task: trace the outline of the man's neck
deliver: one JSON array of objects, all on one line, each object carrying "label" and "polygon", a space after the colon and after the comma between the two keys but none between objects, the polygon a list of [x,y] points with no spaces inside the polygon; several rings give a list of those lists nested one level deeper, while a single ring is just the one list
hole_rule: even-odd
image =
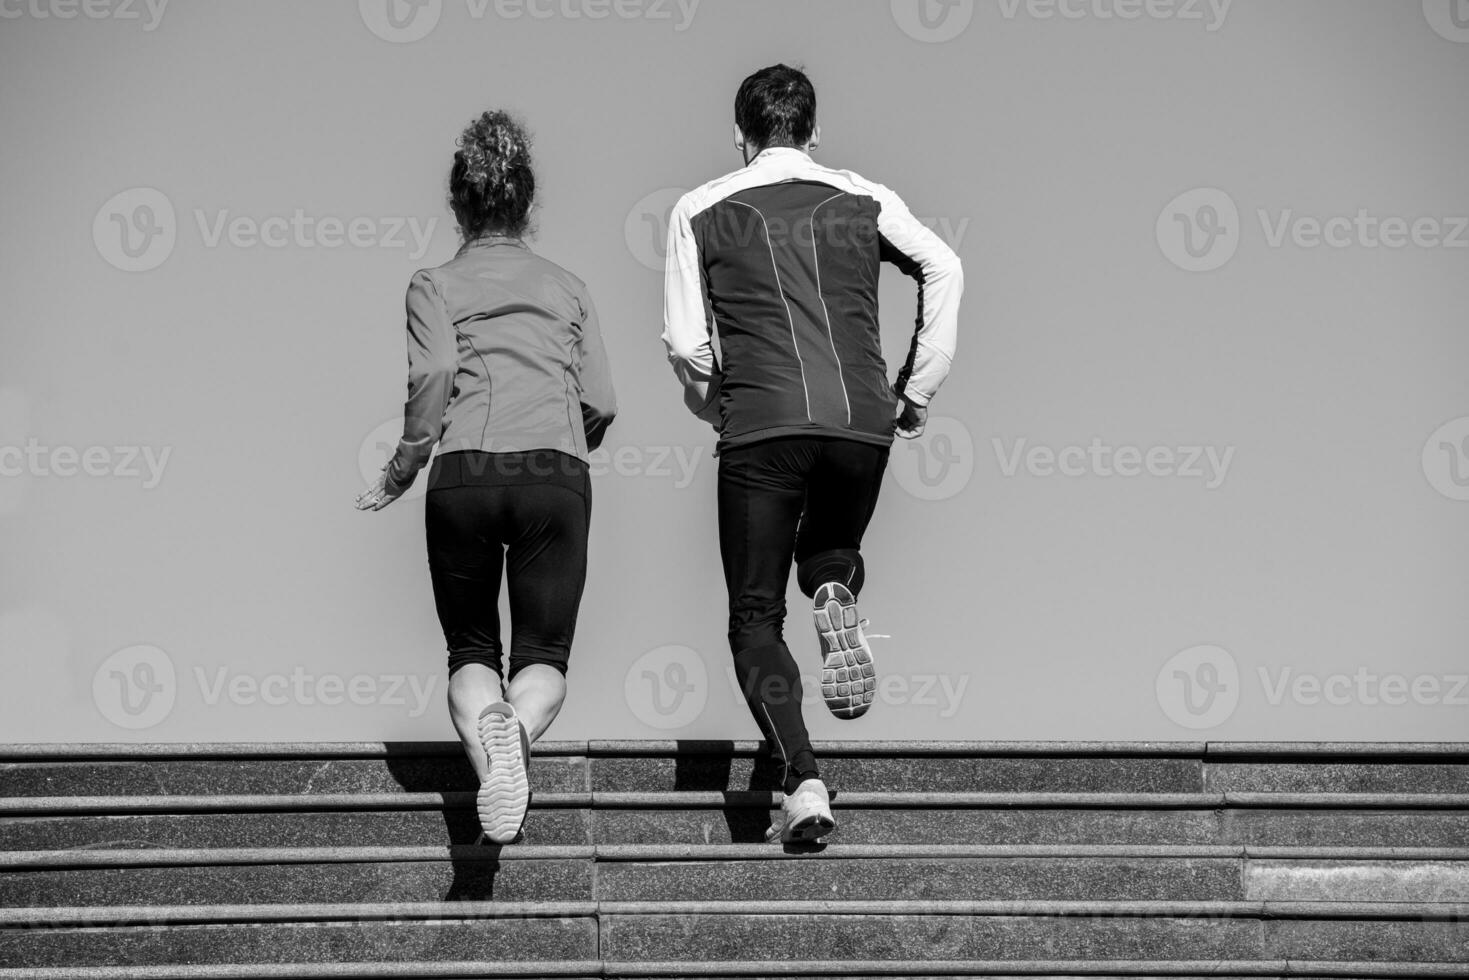
[{"label": "man's neck", "polygon": [[805,146],[797,146],[786,144],[772,144],[772,145],[759,148],[752,153],[748,153],[746,160],[747,165],[762,153],[768,150],[789,150],[798,152],[809,157],[810,153],[810,149],[809,144]]}]

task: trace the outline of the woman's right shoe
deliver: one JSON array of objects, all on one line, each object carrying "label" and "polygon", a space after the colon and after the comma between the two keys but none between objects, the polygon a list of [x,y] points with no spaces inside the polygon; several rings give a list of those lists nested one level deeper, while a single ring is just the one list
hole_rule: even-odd
[{"label": "woman's right shoe", "polygon": [[857,609],[856,598],[846,586],[838,582],[829,582],[816,589],[813,600],[813,618],[822,646],[823,661],[821,688],[824,701],[834,716],[844,719],[853,719],[865,714],[874,699],[876,686],[875,665]]},{"label": "woman's right shoe", "polygon": [[506,702],[497,701],[484,708],[478,719],[478,736],[487,758],[487,773],[477,793],[477,809],[483,833],[492,843],[509,844],[519,836],[525,819],[530,796],[527,769],[528,741],[513,706]]}]

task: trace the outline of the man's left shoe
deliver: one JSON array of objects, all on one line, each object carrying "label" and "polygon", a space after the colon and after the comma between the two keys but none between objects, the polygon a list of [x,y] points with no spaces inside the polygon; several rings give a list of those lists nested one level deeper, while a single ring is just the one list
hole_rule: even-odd
[{"label": "man's left shoe", "polygon": [[780,824],[771,826],[766,833],[766,841],[773,841],[778,837],[782,843],[815,842],[836,830],[836,823],[831,812],[828,792],[821,779],[811,778],[800,783],[794,793],[784,795],[782,807],[782,820]]},{"label": "man's left shoe", "polygon": [[829,582],[816,589],[813,601],[813,619],[822,645],[823,663],[821,686],[824,701],[834,716],[844,719],[853,719],[865,714],[874,699],[876,686],[875,665],[857,608],[855,595],[840,582]]}]

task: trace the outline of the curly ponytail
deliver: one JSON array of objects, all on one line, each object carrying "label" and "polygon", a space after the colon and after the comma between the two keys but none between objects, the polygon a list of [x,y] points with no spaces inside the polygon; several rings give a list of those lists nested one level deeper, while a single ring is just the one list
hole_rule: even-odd
[{"label": "curly ponytail", "polygon": [[465,241],[471,241],[490,232],[519,237],[526,229],[535,191],[535,179],[530,157],[530,139],[523,126],[506,111],[486,111],[465,129],[458,140],[449,182],[449,200]]}]

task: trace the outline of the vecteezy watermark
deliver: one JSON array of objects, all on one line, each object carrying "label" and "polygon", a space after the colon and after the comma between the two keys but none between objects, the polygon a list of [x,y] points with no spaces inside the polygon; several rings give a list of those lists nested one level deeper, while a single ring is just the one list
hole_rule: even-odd
[{"label": "vecteezy watermark", "polygon": [[1036,20],[1108,20],[1131,21],[1137,20],[1176,21],[1203,24],[1205,32],[1212,33],[1223,27],[1234,0],[996,0],[1005,20],[1013,20],[1022,14]]},{"label": "vecteezy watermark", "polygon": [[[1269,248],[1397,250],[1407,248],[1430,249],[1469,249],[1469,216],[1385,215],[1360,207],[1354,213],[1321,216],[1300,214],[1288,207],[1272,210],[1258,207],[1255,212],[1264,244]],[[1162,209],[1155,223],[1155,235],[1161,251],[1172,263],[1189,272],[1206,272],[1220,268],[1235,255],[1242,242],[1244,228],[1234,198],[1219,188],[1199,188],[1179,194]]]},{"label": "vecteezy watermark", "polygon": [[140,21],[144,32],[153,32],[160,24],[170,0],[0,0],[0,19],[69,20],[80,18],[91,20],[113,20],[125,22]]},{"label": "vecteezy watermark", "polygon": [[[466,16],[475,21],[491,18],[502,21],[536,20],[639,20],[670,23],[674,32],[681,33],[690,27],[702,0],[462,0]],[[438,25],[444,10],[444,0],[358,0],[360,18],[371,33],[383,40],[395,43],[410,43],[427,37]]]},{"label": "vecteezy watermark", "polygon": [[[873,705],[928,709],[939,718],[946,719],[956,716],[961,708],[970,678],[969,674],[927,673],[908,674],[879,672]],[[800,673],[802,710],[814,707],[822,698],[820,678],[816,673]],[[765,677],[765,688],[757,692],[764,703],[779,704],[792,695],[788,684],[782,677]],[[737,706],[746,704],[734,667],[728,664],[724,670]]]},{"label": "vecteezy watermark", "polygon": [[[1413,674],[1375,671],[1365,666],[1324,674],[1298,670],[1290,666],[1258,666],[1254,672],[1265,704],[1275,708],[1288,703],[1301,706],[1446,706],[1459,708],[1469,706],[1469,674]],[[1155,681],[1157,702],[1169,719],[1187,729],[1215,728],[1229,719],[1238,706],[1244,693],[1241,674],[1233,655],[1218,645],[1198,645],[1175,654],[1160,668]]]},{"label": "vecteezy watermark", "polygon": [[211,671],[195,665],[192,674],[204,703],[212,708],[223,701],[240,706],[342,706],[407,708],[406,717],[417,718],[426,712],[442,677],[438,674],[313,674],[298,666],[289,673],[248,674],[226,666],[218,666]]},{"label": "vecteezy watermark", "polygon": [[893,20],[904,33],[915,40],[927,43],[942,43],[954,39],[965,31],[974,15],[974,0],[891,0],[890,9]]},{"label": "vecteezy watermark", "polygon": [[174,447],[92,445],[82,448],[66,445],[52,446],[44,445],[34,438],[30,438],[22,445],[0,445],[0,478],[14,478],[27,475],[39,478],[68,478],[78,476],[140,480],[143,489],[150,490],[160,485]]},{"label": "vecteezy watermark", "polygon": [[1241,231],[1238,210],[1232,198],[1225,192],[1216,188],[1197,188],[1178,195],[1163,208],[1155,222],[1155,237],[1165,257],[1184,270],[1192,272],[1207,272],[1221,267],[1232,258],[1239,245]]},{"label": "vecteezy watermark", "polygon": [[107,200],[96,213],[93,224],[93,240],[98,251],[107,262],[122,271],[141,272],[157,268],[172,254],[177,238],[177,221],[172,203],[162,192],[153,188],[139,187],[122,191]]},{"label": "vecteezy watermark", "polygon": [[692,485],[699,470],[707,459],[711,459],[709,446],[644,446],[624,445],[611,449],[603,447],[588,453],[588,473],[594,477],[611,475],[623,478],[642,478],[670,481],[675,489],[682,490]]},{"label": "vecteezy watermark", "polygon": [[[196,665],[189,673],[202,703],[213,708],[224,702],[242,707],[341,706],[405,708],[408,718],[418,718],[427,711],[442,680],[441,675],[309,673],[299,666],[288,673],[248,674],[223,665],[210,669]],[[131,730],[151,728],[167,719],[178,703],[181,683],[174,661],[164,650],[152,645],[136,645],[115,652],[100,664],[93,676],[93,702],[102,716],[113,724]]]},{"label": "vecteezy watermark", "polygon": [[1421,461],[1423,471],[1429,483],[1437,492],[1452,500],[1469,501],[1469,415],[1446,422],[1429,435],[1422,448]]},{"label": "vecteezy watermark", "polygon": [[1350,673],[1340,672],[1324,675],[1296,671],[1290,667],[1272,669],[1262,666],[1257,668],[1258,678],[1268,704],[1278,707],[1288,699],[1294,704],[1308,706],[1323,704],[1334,706],[1360,705],[1469,707],[1469,674],[1426,674],[1376,673],[1361,665]]},{"label": "vecteezy watermark", "polygon": [[916,499],[927,501],[946,500],[957,495],[967,487],[973,475],[975,463],[973,439],[966,425],[960,419],[944,416],[931,416],[927,421],[923,434],[912,440],[899,439],[894,441],[889,455],[889,470],[900,487]]},{"label": "vecteezy watermark", "polygon": [[1007,478],[1016,476],[1021,470],[1034,477],[1113,477],[1132,478],[1144,476],[1164,478],[1201,480],[1205,490],[1215,490],[1224,482],[1236,448],[1196,445],[1110,446],[1097,436],[1086,445],[1075,444],[1059,447],[1029,444],[1025,438],[1018,438],[1008,449],[1001,438],[992,438],[992,445],[1001,474]]},{"label": "vecteezy watermark", "polygon": [[1187,648],[1173,655],[1160,668],[1155,679],[1155,693],[1157,702],[1169,719],[1180,726],[1191,729],[1211,728],[1223,723],[1233,714],[1240,700],[1240,681],[1238,667],[1232,655],[1221,646],[1206,644]]},{"label": "vecteezy watermark", "polygon": [[[194,208],[191,213],[200,244],[205,248],[264,249],[403,249],[414,262],[426,255],[439,219],[410,216],[356,216],[314,215],[299,207],[289,213],[258,216],[235,214],[229,209]],[[157,268],[171,256],[181,232],[172,201],[156,188],[139,187],[125,190],[108,199],[99,209],[93,220],[93,241],[100,255],[110,264],[123,271],[142,272]]]},{"label": "vecteezy watermark", "polygon": [[649,727],[662,730],[682,728],[694,722],[702,713],[707,703],[709,693],[708,672],[702,657],[693,648],[677,645],[667,645],[648,651],[630,665],[624,678],[624,700],[634,716]]},{"label": "vecteezy watermark", "polygon": [[1425,19],[1434,32],[1445,39],[1458,43],[1469,43],[1469,0],[1422,0],[1422,8]]},{"label": "vecteezy watermark", "polygon": [[173,660],[161,649],[148,645],[136,645],[116,651],[104,660],[94,673],[92,688],[94,704],[105,719],[118,727],[133,730],[150,728],[161,722],[172,712],[177,696],[177,680]]},{"label": "vecteezy watermark", "polygon": [[[753,213],[735,222],[732,228],[735,245],[758,244],[763,248],[766,241],[792,241],[808,250],[817,241],[837,246],[877,242],[878,230],[875,224],[869,226],[837,218],[815,227],[810,221],[792,222],[779,216],[758,217]],[[669,225],[673,209],[686,192],[685,188],[665,187],[646,194],[632,205],[624,219],[624,239],[629,252],[638,263],[648,269],[661,273],[665,271],[668,252]],[[949,216],[927,217],[915,216],[917,220],[955,250],[960,249],[970,225],[970,218]],[[692,262],[696,255],[691,249],[687,259]]]}]

